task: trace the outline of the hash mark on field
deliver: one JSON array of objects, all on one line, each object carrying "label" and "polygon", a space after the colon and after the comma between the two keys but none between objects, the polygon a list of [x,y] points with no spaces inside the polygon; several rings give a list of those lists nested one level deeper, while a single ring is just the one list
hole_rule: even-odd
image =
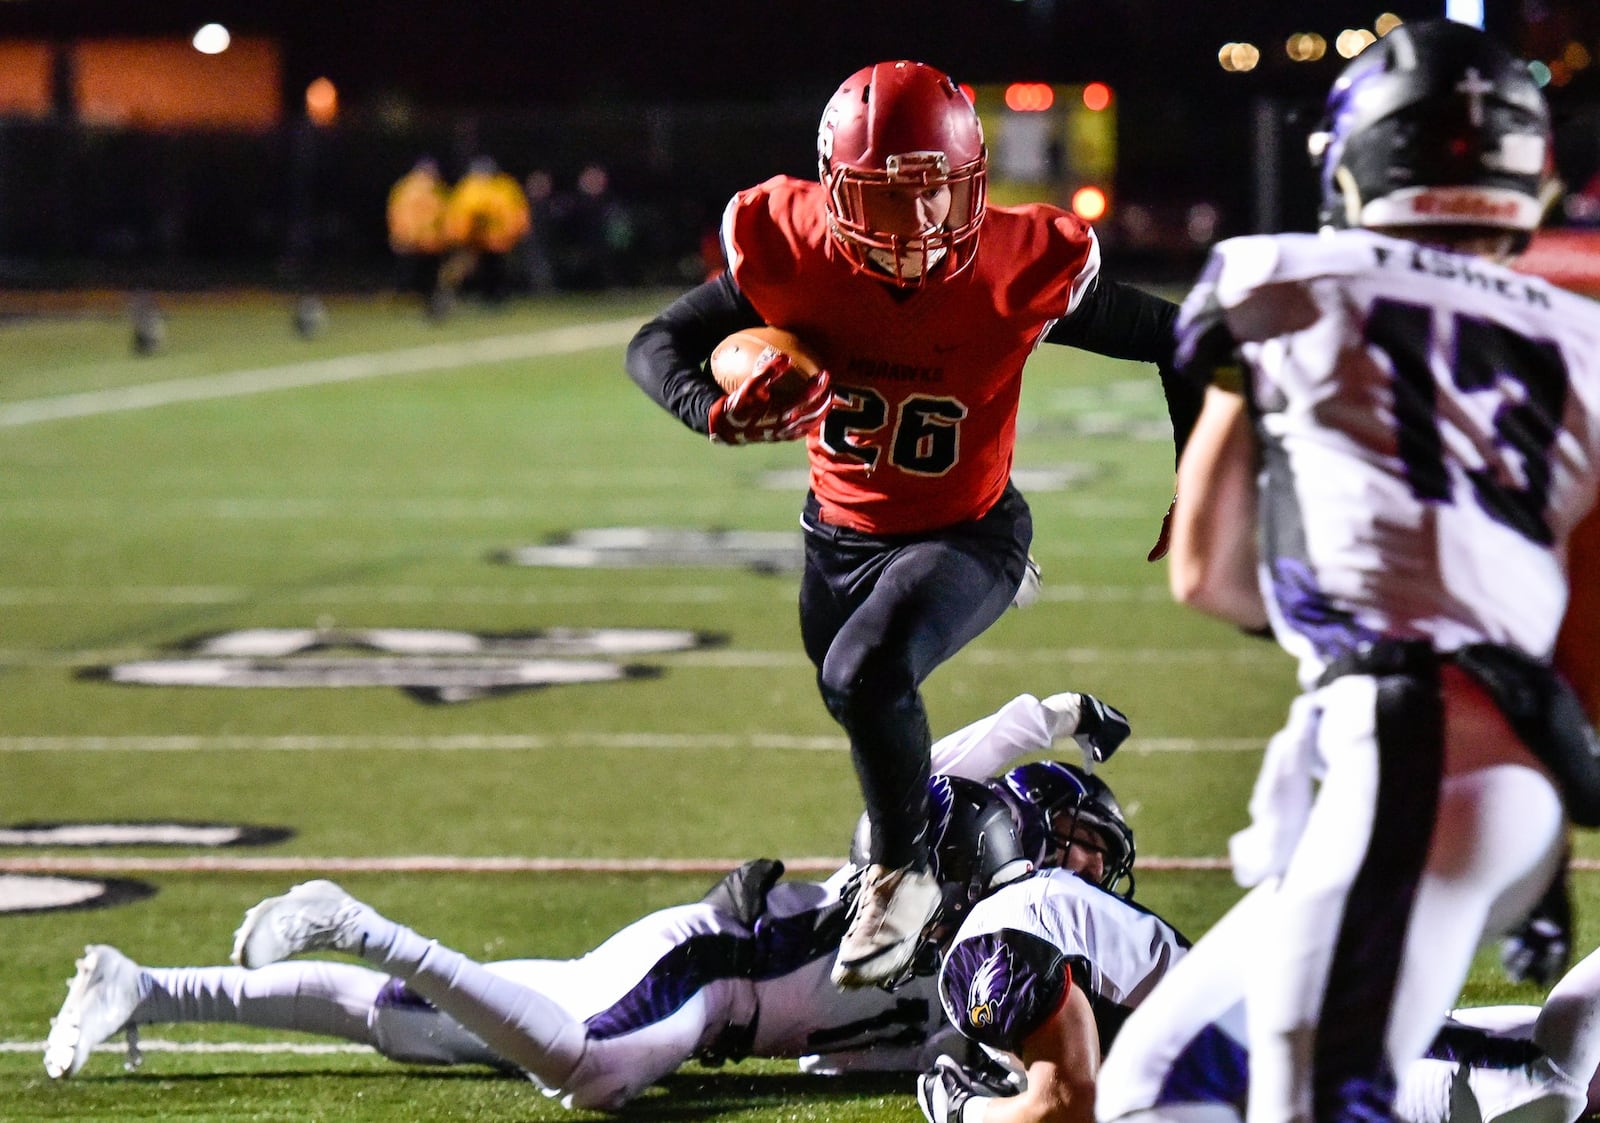
[{"label": "hash mark on field", "polygon": [[100,415],[188,402],[229,398],[286,389],[330,384],[379,377],[456,369],[467,366],[573,353],[627,343],[641,322],[631,318],[533,332],[379,352],[371,352],[117,388],[0,404],[0,429],[47,421]]},{"label": "hash mark on field", "polygon": [[[53,735],[0,737],[0,753],[61,752],[188,752],[221,751],[346,752],[350,751],[515,752],[580,748],[671,751],[695,749],[737,750],[748,749],[843,752],[849,747],[842,735],[733,734],[621,732],[599,733],[405,736],[395,735]],[[1267,736],[1219,738],[1134,738],[1121,751],[1128,753],[1187,753],[1260,751]]]}]

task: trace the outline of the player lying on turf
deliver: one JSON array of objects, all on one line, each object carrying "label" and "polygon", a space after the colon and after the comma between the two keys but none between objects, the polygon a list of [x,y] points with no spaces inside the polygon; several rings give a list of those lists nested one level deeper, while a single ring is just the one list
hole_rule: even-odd
[{"label": "player lying on turf", "polygon": [[[582,960],[520,960],[491,964],[473,975],[485,988],[502,990],[548,1013],[567,1039],[526,1038],[518,1046],[565,1057],[575,1041],[591,1043],[583,1070],[531,1069],[574,1106],[617,1106],[688,1059],[750,1055],[807,1056],[802,1067],[819,1072],[867,1068],[921,1070],[938,1054],[943,1023],[930,977],[915,978],[892,994],[875,988],[843,993],[828,981],[854,871],[848,866],[823,883],[774,882],[782,867],[754,862],[720,884],[706,900],[654,913],[620,931]],[[525,1068],[517,1052],[491,1046],[389,973],[349,964],[307,961],[247,970],[235,967],[141,968],[110,947],[89,947],[46,1045],[46,1067],[53,1078],[72,1076],[96,1046],[123,1027],[185,1021],[229,1022],[321,1033],[370,1045],[393,1060],[416,1063],[478,1063]],[[1129,733],[1123,715],[1090,696],[1067,693],[1039,700],[1027,694],[936,744],[935,767],[954,776],[982,777],[1070,735],[1092,760],[1107,757]],[[1117,885],[1132,862],[1131,836],[1115,812],[1116,827],[1093,828],[1093,810],[1079,823],[1065,816],[1058,773],[1078,777],[1078,771],[1040,762],[1013,770],[1001,787],[1019,815],[1037,802],[1054,812],[1051,828],[1029,819],[1025,854],[1040,862],[1064,863],[1109,886]]]}]

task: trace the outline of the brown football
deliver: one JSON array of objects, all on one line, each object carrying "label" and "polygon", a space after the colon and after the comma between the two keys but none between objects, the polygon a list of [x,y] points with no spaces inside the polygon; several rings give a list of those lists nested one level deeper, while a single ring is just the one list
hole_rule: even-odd
[{"label": "brown football", "polygon": [[821,370],[821,365],[794,334],[774,327],[764,326],[734,332],[719,343],[710,356],[710,369],[713,377],[725,393],[733,393],[750,377],[755,363],[765,348],[774,347],[788,355],[792,364],[792,377],[781,379],[775,395],[775,402],[787,408],[782,399],[797,401],[803,395],[805,384]]}]

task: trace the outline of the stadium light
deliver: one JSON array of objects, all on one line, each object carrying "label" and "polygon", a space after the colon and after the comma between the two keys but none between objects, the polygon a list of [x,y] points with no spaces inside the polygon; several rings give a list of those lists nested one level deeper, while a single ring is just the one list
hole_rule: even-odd
[{"label": "stadium light", "polygon": [[1369,46],[1376,41],[1376,37],[1372,32],[1365,29],[1346,29],[1342,30],[1336,40],[1336,49],[1340,56],[1347,59],[1352,59],[1361,53]]},{"label": "stadium light", "polygon": [[1230,42],[1223,45],[1218,54],[1219,63],[1225,71],[1238,73],[1249,72],[1257,66],[1260,60],[1260,51],[1254,44],[1240,42]]},{"label": "stadium light", "polygon": [[1327,47],[1326,39],[1319,34],[1313,32],[1292,34],[1285,44],[1286,53],[1293,62],[1315,62],[1324,57]]},{"label": "stadium light", "polygon": [[216,23],[208,23],[197,30],[192,39],[192,45],[198,52],[208,55],[217,55],[227,50],[231,42],[231,35],[223,25]]},{"label": "stadium light", "polygon": [[1095,112],[1100,112],[1108,108],[1112,100],[1112,92],[1109,86],[1102,82],[1091,82],[1084,87],[1082,95],[1082,101],[1086,109]]},{"label": "stadium light", "polygon": [[1482,29],[1484,25],[1484,0],[1446,0],[1445,13],[1447,19]]},{"label": "stadium light", "polygon": [[1050,84],[1035,82],[1021,82],[1008,85],[1005,92],[1005,103],[1008,109],[1014,112],[1043,112],[1049,110],[1054,102],[1054,92]]},{"label": "stadium light", "polygon": [[1072,195],[1071,206],[1074,213],[1087,222],[1094,222],[1103,217],[1108,209],[1109,202],[1105,192],[1097,186],[1089,185],[1080,188]]},{"label": "stadium light", "polygon": [[316,125],[323,126],[331,124],[338,115],[338,96],[336,86],[327,77],[319,77],[308,85],[305,96],[307,117]]}]

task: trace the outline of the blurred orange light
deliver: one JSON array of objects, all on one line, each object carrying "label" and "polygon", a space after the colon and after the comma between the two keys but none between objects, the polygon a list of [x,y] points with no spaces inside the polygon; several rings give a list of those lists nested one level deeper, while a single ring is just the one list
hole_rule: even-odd
[{"label": "blurred orange light", "polygon": [[1260,51],[1254,44],[1243,42],[1228,42],[1219,50],[1218,59],[1220,65],[1226,71],[1236,73],[1248,72],[1254,69],[1260,60]]},{"label": "blurred orange light", "polygon": [[319,77],[308,85],[305,96],[307,117],[316,125],[323,126],[333,123],[338,114],[338,97],[336,87],[327,77]]},{"label": "blurred orange light", "polygon": [[1105,109],[1110,105],[1112,98],[1112,92],[1109,86],[1101,82],[1092,82],[1084,87],[1082,98],[1084,106],[1091,111],[1099,112]]},{"label": "blurred orange light", "polygon": [[976,105],[976,91],[971,85],[963,83],[958,87],[970,103]]},{"label": "blurred orange light", "polygon": [[1045,83],[1012,83],[1005,90],[1005,101],[1007,108],[1015,112],[1041,112],[1050,109],[1054,100],[1054,92],[1051,86]]},{"label": "blurred orange light", "polygon": [[1104,216],[1108,208],[1108,200],[1105,192],[1096,186],[1090,185],[1079,189],[1072,195],[1071,204],[1072,211],[1085,221],[1094,222]]},{"label": "blurred orange light", "polygon": [[1346,29],[1340,33],[1335,42],[1337,52],[1346,59],[1353,59],[1375,42],[1377,37],[1371,32],[1364,29]]}]

